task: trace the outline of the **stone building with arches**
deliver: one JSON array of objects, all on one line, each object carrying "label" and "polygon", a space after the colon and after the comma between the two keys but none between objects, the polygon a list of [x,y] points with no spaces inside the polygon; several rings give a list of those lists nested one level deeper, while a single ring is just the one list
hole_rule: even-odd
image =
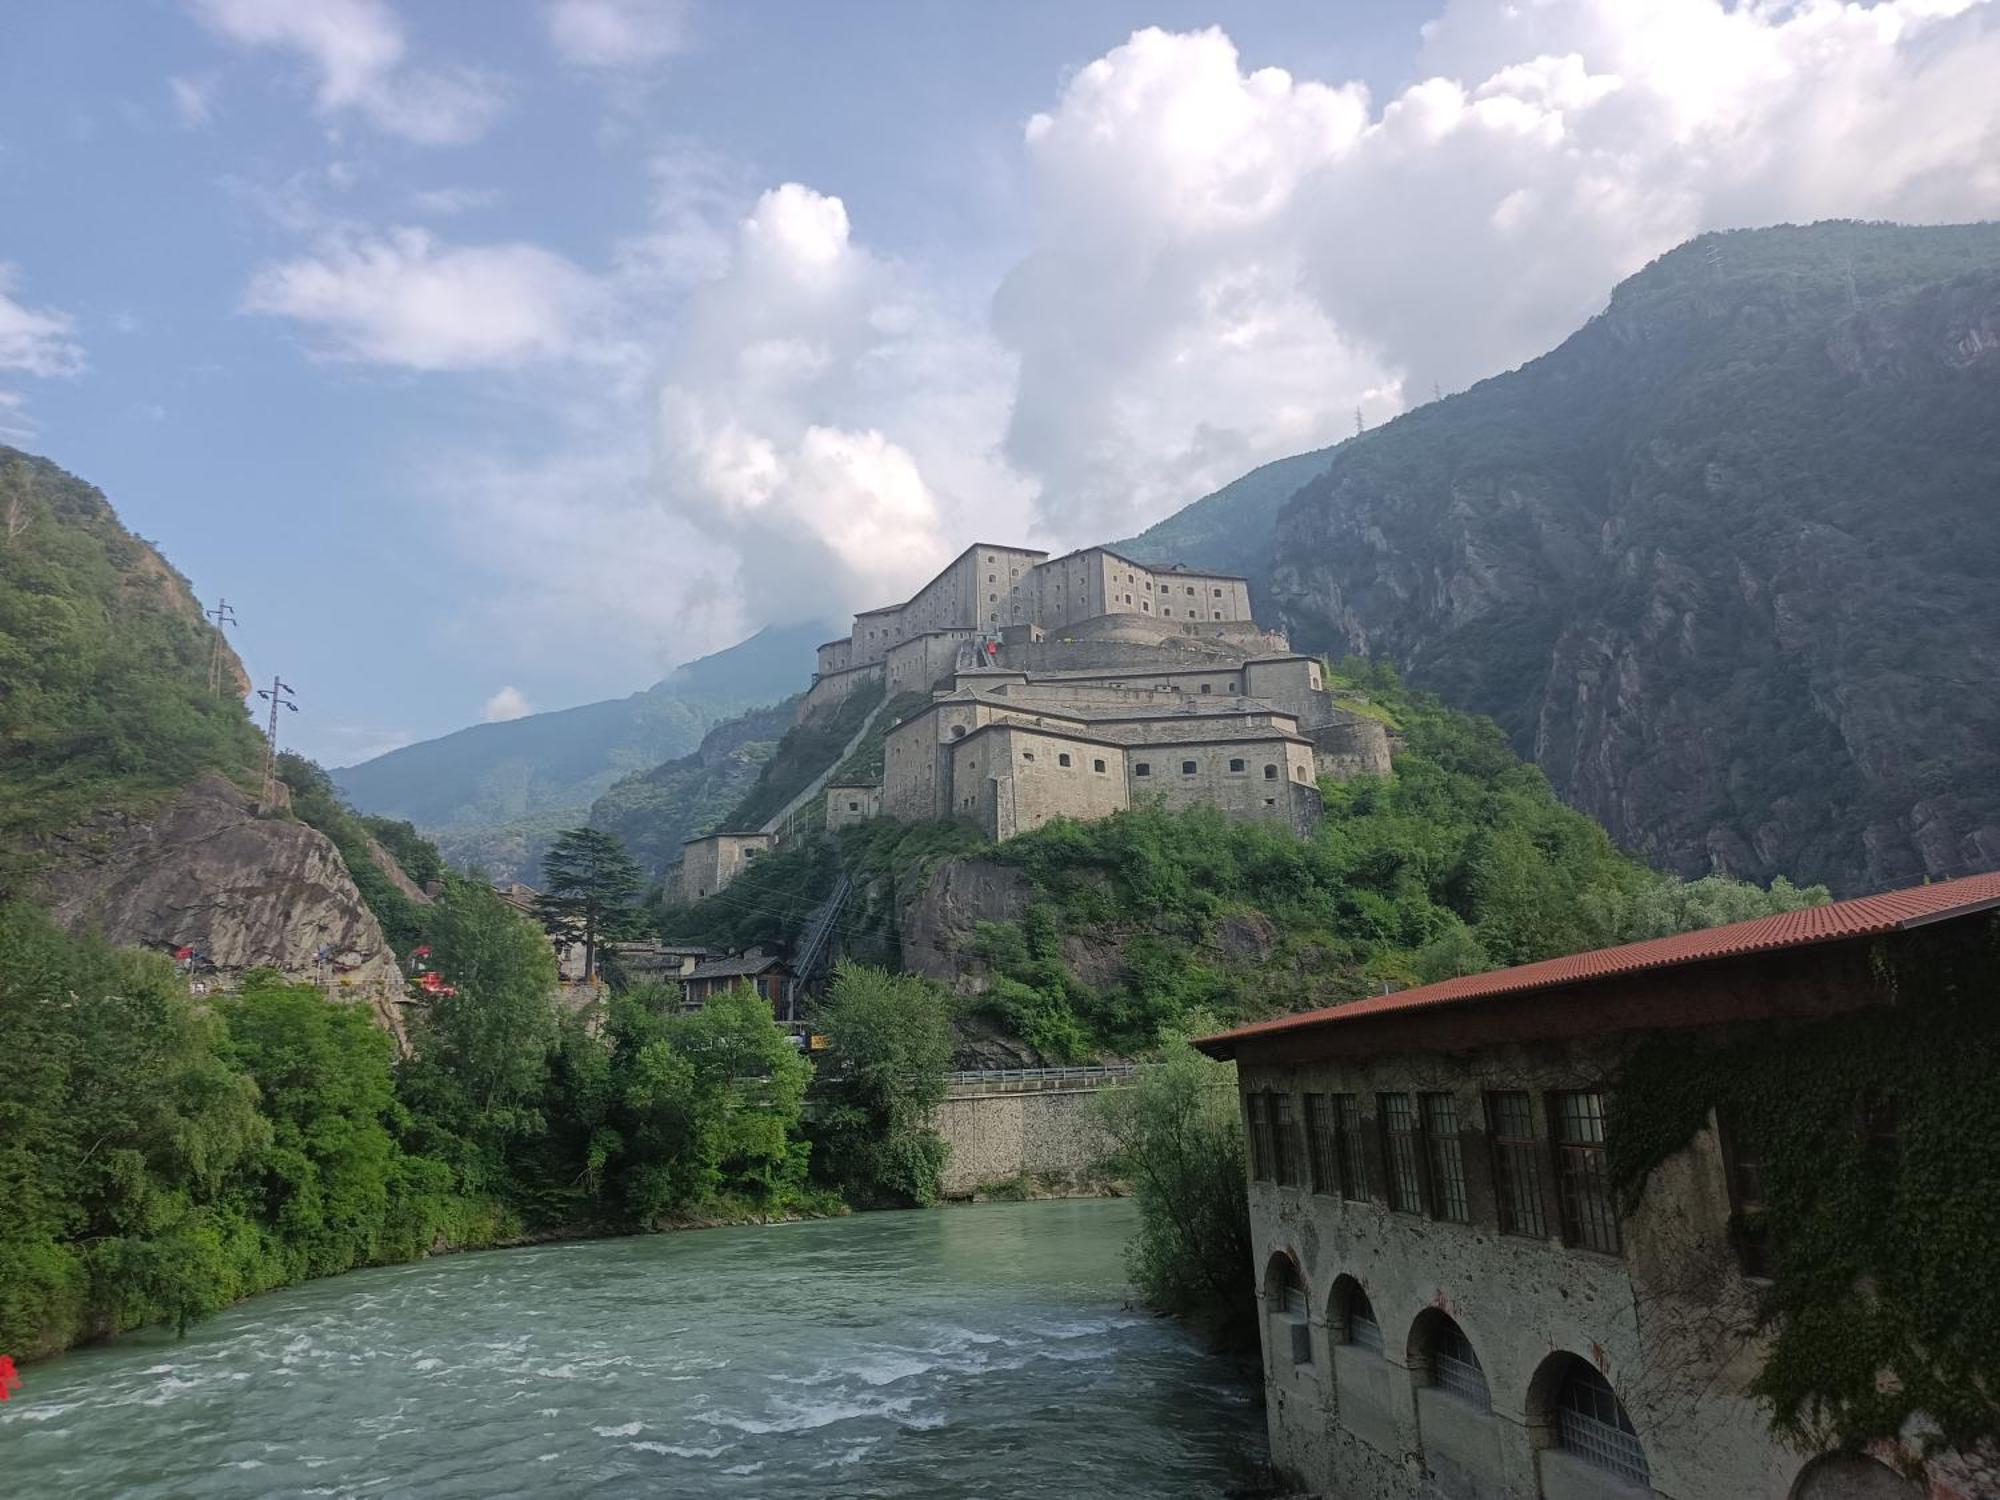
[{"label": "stone building with arches", "polygon": [[[1785,1042],[1875,1007],[1925,1003],[1883,978],[1901,962],[1994,939],[2000,875],[1983,875],[1459,979],[1243,1027],[1197,1043],[1209,1055],[1236,1061],[1249,1142],[1250,1192],[1273,1460],[1291,1481],[1328,1495],[1468,1500],[1958,1500],[2000,1494],[1992,1457],[1919,1444],[1906,1432],[1863,1453],[1802,1452],[1780,1437],[1752,1388],[1771,1344],[1757,1311],[1771,1268],[1759,1148],[1713,1115],[1627,1194],[1617,1191],[1607,1164],[1623,1066],[1645,1040],[1671,1036],[1726,1050],[1760,1037]],[[1853,1118],[1896,1119],[1893,1098]]]}]

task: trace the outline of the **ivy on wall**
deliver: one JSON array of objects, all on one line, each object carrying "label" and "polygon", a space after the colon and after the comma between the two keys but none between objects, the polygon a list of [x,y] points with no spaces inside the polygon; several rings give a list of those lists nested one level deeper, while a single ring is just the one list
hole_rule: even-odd
[{"label": "ivy on wall", "polygon": [[1739,1237],[1762,1237],[1770,1273],[1757,1318],[1773,1343],[1752,1391],[1769,1405],[1773,1429],[1813,1451],[1893,1439],[1920,1413],[1955,1447],[2000,1434],[2000,918],[1988,918],[1963,934],[1923,933],[1881,943],[1870,959],[1881,1004],[1847,1016],[1747,1034],[1663,1037],[1643,1044],[1621,1071],[1609,1125],[1609,1167],[1627,1202],[1635,1200],[1650,1171],[1693,1140],[1713,1114],[1744,1154],[1762,1158],[1765,1208],[1753,1222],[1739,1211],[1731,1230]]}]

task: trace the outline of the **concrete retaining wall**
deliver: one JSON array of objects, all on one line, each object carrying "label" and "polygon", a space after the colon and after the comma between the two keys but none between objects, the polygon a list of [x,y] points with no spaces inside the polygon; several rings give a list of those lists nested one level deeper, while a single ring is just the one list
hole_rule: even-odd
[{"label": "concrete retaining wall", "polygon": [[952,1148],[941,1182],[945,1197],[969,1197],[979,1186],[1011,1181],[1024,1176],[1050,1179],[1079,1188],[1100,1174],[1115,1147],[1098,1116],[1096,1102],[1101,1091],[1093,1088],[1005,1094],[954,1093],[940,1104],[932,1123]]}]

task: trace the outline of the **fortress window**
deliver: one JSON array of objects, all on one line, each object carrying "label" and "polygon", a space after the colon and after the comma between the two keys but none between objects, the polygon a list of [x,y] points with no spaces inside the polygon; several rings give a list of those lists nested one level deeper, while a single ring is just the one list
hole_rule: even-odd
[{"label": "fortress window", "polygon": [[1212,591],[1214,597],[1221,598],[1223,593],[1222,588],[1216,588]]},{"label": "fortress window", "polygon": [[1151,601],[1141,601],[1141,607],[1143,612],[1151,612]]},{"label": "fortress window", "polygon": [[1418,1213],[1423,1212],[1422,1179],[1422,1161],[1416,1116],[1408,1093],[1380,1094],[1378,1101],[1383,1128],[1383,1142],[1390,1208],[1401,1212]]},{"label": "fortress window", "polygon": [[1022,751],[1022,757],[1023,761],[1032,762],[1036,759],[1033,751]]},{"label": "fortress window", "polygon": [[960,739],[964,737],[967,731],[964,725],[953,725],[951,731],[951,737],[954,739]]},{"label": "fortress window", "polygon": [[994,574],[988,574],[988,580],[989,584],[995,583],[998,577]]},{"label": "fortress window", "polygon": [[997,593],[989,594],[989,603],[997,602]]},{"label": "fortress window", "polygon": [[1169,607],[1163,607],[1161,612],[1164,617],[1171,617],[1172,613],[1172,609]]},{"label": "fortress window", "polygon": [[1540,1149],[1534,1138],[1530,1097],[1526,1091],[1496,1091],[1487,1095],[1487,1114],[1493,1159],[1498,1215],[1501,1231],[1536,1238],[1546,1237],[1541,1191]]},{"label": "fortress window", "polygon": [[1095,773],[1104,774],[1107,770],[1107,763],[1102,759],[1093,759],[1093,769]]},{"label": "fortress window", "polygon": [[1145,590],[1149,592],[1152,591],[1153,586],[1150,580],[1144,584]]},{"label": "fortress window", "polygon": [[1193,760],[1186,760],[1181,763],[1181,771],[1184,776],[1191,776],[1196,774],[1198,769],[1198,763]]},{"label": "fortress window", "polygon": [[1072,764],[1072,756],[1068,753],[1058,753],[1058,765],[1061,767],[1070,767]]},{"label": "fortress window", "polygon": [[1232,758],[1229,762],[1229,772],[1234,773],[1244,773],[1247,768],[1245,759],[1239,758]]},{"label": "fortress window", "polygon": [[1557,1147],[1557,1168],[1565,1243],[1608,1254],[1620,1254],[1621,1245],[1618,1221],[1611,1202],[1605,1163],[1605,1101],[1601,1092],[1564,1092],[1552,1096],[1552,1114]]},{"label": "fortress window", "polygon": [[1463,1158],[1454,1096],[1444,1093],[1427,1093],[1419,1095],[1433,1215],[1438,1218],[1461,1223],[1470,1222]]},{"label": "fortress window", "polygon": [[1186,587],[1185,593],[1190,597],[1195,596],[1196,592],[1195,588],[1191,585]]},{"label": "fortress window", "polygon": [[847,805],[849,813],[858,813],[860,806],[859,802],[850,800]]},{"label": "fortress window", "polygon": [[1305,768],[1302,766],[1294,767],[1295,778],[1303,783],[1307,778]]},{"label": "fortress window", "polygon": [[1151,773],[1150,764],[1146,762],[1135,763],[1134,770],[1135,777],[1149,777]]},{"label": "fortress window", "polygon": [[1264,768],[1264,775],[1265,779],[1277,779],[1278,773],[1278,767],[1274,764],[1267,764]]},{"label": "fortress window", "polygon": [[1215,611],[1213,615],[1214,620],[1219,621],[1222,619],[1222,615],[1220,611]]},{"label": "fortress window", "polygon": [[1212,685],[1208,683],[1201,683],[1200,690],[1202,694],[1210,694],[1212,691]]},{"label": "fortress window", "polygon": [[1123,602],[1129,604],[1133,602],[1132,594],[1128,593],[1124,595]]}]

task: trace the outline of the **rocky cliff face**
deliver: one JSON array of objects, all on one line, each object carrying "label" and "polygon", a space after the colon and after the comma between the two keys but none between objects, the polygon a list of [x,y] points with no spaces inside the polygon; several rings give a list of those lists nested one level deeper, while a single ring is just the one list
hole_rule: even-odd
[{"label": "rocky cliff face", "polygon": [[303,983],[319,979],[318,951],[329,950],[335,997],[369,1006],[378,1023],[400,1036],[404,982],[375,917],[364,903],[331,841],[297,821],[257,815],[251,798],[226,778],[210,774],[149,813],[104,813],[53,841],[37,886],[57,919],[74,929],[95,928],[115,943],[166,952],[189,945],[212,960],[218,980],[231,985],[252,967],[270,966]]},{"label": "rocky cliff face", "polygon": [[1348,442],[1279,512],[1268,545],[1268,586],[1298,647],[1383,656],[1454,705],[1492,714],[1565,796],[1651,862],[1690,874],[1716,869],[1761,881],[1781,872],[1847,893],[2000,866],[2000,225],[1926,229],[1829,224],[1709,236],[1671,253],[1617,289],[1606,312],[1546,357]]}]

